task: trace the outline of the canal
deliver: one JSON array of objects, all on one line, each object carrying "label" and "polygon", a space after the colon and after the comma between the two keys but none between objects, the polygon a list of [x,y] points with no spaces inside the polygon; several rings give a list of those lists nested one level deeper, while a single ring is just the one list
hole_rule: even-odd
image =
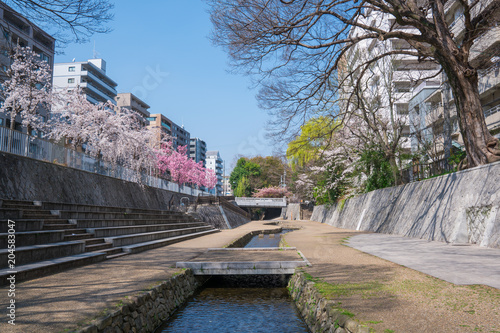
[{"label": "canal", "polygon": [[[249,288],[244,286],[252,285],[252,283],[245,283],[245,278],[237,279],[237,289],[233,280],[231,284],[226,280],[213,277],[205,284],[205,287],[194,295],[163,324],[155,333],[179,332],[249,332],[310,332],[299,314],[293,301],[284,285],[277,287],[272,283],[273,287],[266,287],[265,282],[258,287]],[[293,230],[285,229],[277,234],[256,235],[243,247],[247,248],[278,247],[282,235]]]}]

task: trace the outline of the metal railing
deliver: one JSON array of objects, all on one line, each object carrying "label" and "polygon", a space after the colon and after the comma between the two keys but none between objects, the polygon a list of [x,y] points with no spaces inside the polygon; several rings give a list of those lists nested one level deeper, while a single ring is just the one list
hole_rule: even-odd
[{"label": "metal railing", "polygon": [[447,163],[446,159],[442,159],[437,161],[429,163],[415,163],[411,166],[407,168],[402,170],[401,179],[403,184],[405,184],[413,182],[418,181],[443,174],[452,170],[453,166]]},{"label": "metal railing", "polygon": [[485,110],[484,109],[484,114],[485,118],[494,114],[498,112],[500,112],[500,105],[496,105],[498,106],[495,106],[489,109]]},{"label": "metal railing", "polygon": [[186,186],[180,186],[160,177],[152,176],[157,170],[152,170],[140,173],[117,164],[104,161],[90,156],[82,152],[78,152],[46,140],[0,126],[0,151],[31,158],[102,175],[143,184],[148,186],[194,196],[203,195],[204,191]]}]

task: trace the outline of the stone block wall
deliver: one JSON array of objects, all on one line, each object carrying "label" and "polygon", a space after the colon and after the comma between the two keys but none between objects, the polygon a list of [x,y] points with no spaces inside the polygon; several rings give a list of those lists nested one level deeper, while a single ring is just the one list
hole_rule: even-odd
[{"label": "stone block wall", "polygon": [[500,248],[500,216],[498,212],[500,204],[500,162],[491,164],[405,185],[373,191],[330,207],[322,206],[315,206],[311,220],[329,224],[339,228],[377,232],[451,243],[473,243],[489,247]]},{"label": "stone block wall", "polygon": [[302,272],[297,271],[290,280],[288,286],[289,292],[297,307],[302,317],[308,326],[311,332],[346,333],[369,333],[369,328],[363,326],[334,306],[337,304],[332,300],[328,300],[319,293],[314,286],[314,282],[308,281]]},{"label": "stone block wall", "polygon": [[135,333],[139,332],[148,333],[153,332],[166,320],[171,316],[176,309],[180,306],[199,288],[201,284],[197,278],[193,275],[191,270],[186,270],[178,275],[174,276],[148,291],[134,297],[121,306],[116,310],[105,316],[94,320],[92,324],[77,332],[82,333],[120,332],[127,333],[131,332]]},{"label": "stone block wall", "polygon": [[177,209],[181,197],[190,197],[182,194],[145,186],[139,184],[58,165],[53,163],[40,161],[5,153],[0,153],[0,199],[59,202],[135,208],[173,210]]}]

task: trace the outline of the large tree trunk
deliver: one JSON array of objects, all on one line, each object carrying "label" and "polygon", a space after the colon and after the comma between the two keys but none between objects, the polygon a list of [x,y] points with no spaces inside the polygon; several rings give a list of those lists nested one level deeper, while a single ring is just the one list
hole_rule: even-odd
[{"label": "large tree trunk", "polygon": [[454,100],[456,105],[460,129],[463,139],[467,155],[467,166],[468,168],[493,162],[500,160],[500,150],[498,146],[499,140],[493,137],[490,133],[487,128],[485,119],[479,95],[477,71],[473,70],[467,65],[461,66],[457,64],[448,63],[447,66],[443,66],[452,87]]}]

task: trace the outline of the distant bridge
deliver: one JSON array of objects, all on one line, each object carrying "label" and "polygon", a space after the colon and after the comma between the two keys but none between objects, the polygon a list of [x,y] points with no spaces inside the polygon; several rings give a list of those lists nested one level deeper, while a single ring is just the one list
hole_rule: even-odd
[{"label": "distant bridge", "polygon": [[260,208],[260,207],[267,208],[282,208],[287,206],[286,198],[259,198],[239,197],[235,198],[236,203],[239,207]]}]

